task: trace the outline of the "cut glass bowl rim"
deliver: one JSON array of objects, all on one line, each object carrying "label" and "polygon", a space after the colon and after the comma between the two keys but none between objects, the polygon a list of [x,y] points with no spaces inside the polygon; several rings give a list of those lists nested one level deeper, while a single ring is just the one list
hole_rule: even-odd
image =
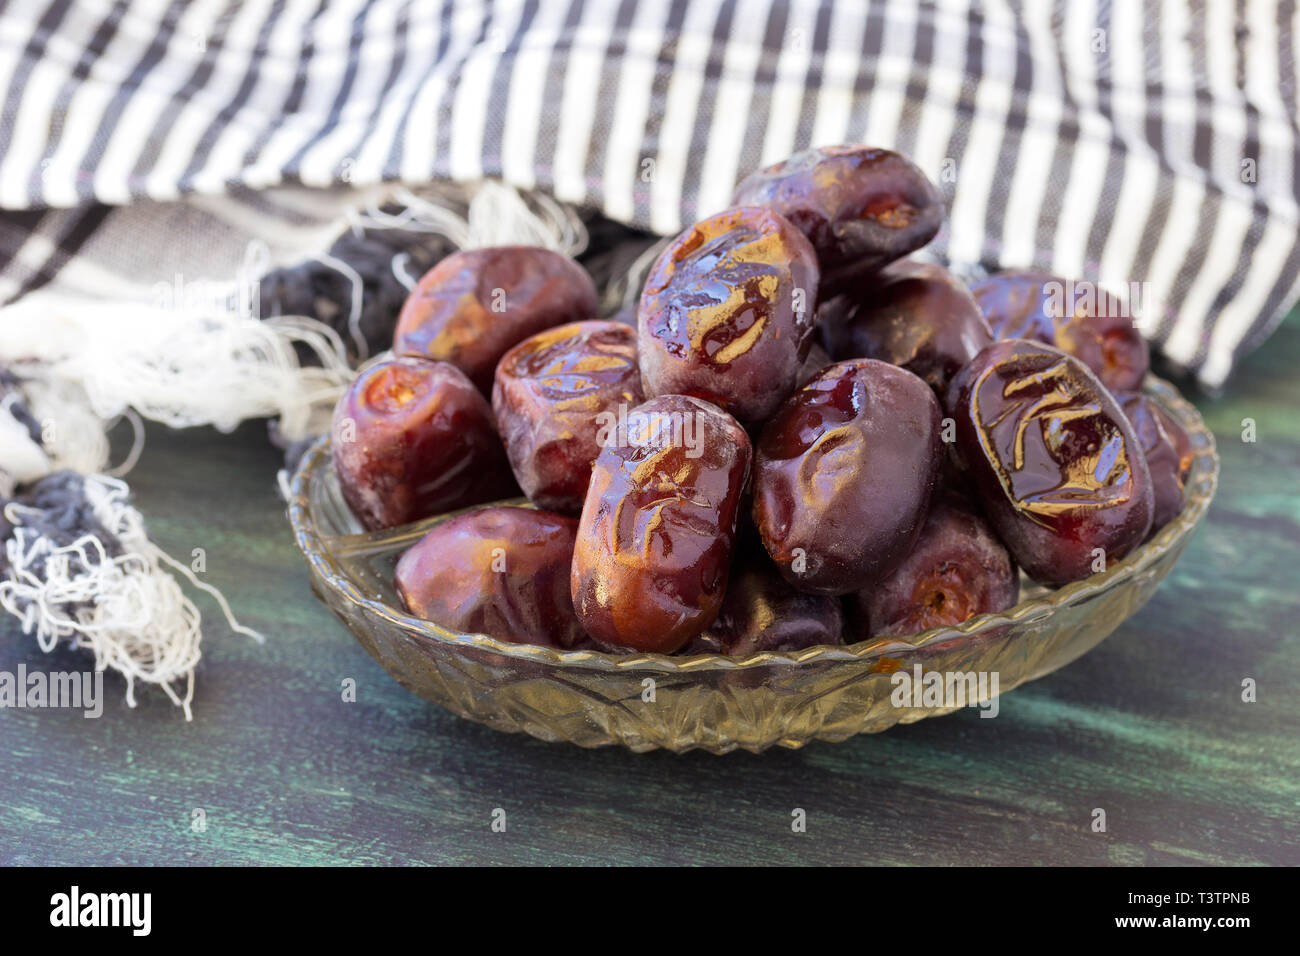
[{"label": "cut glass bowl rim", "polygon": [[[858,661],[919,650],[942,642],[989,633],[1006,625],[1049,617],[1056,608],[1084,602],[1152,567],[1169,549],[1192,533],[1208,509],[1217,487],[1219,463],[1213,436],[1195,408],[1168,382],[1148,374],[1142,391],[1165,407],[1186,430],[1193,444],[1194,458],[1186,478],[1184,506],[1177,517],[1137,549],[1105,571],[1024,600],[1006,611],[980,614],[954,626],[941,626],[911,635],[874,637],[849,645],[820,645],[796,651],[762,651],[741,658],[712,653],[686,655],[650,653],[616,654],[593,650],[561,650],[541,645],[514,643],[485,635],[457,631],[410,614],[360,590],[324,544],[311,510],[311,481],[330,466],[329,435],[322,435],[304,454],[292,479],[288,512],[297,545],[321,581],[352,604],[415,637],[454,649],[474,649],[551,667],[606,671],[690,674],[707,671],[736,671],[768,666],[799,666],[838,661]],[[475,505],[416,523],[427,528],[458,514],[496,504],[527,505],[526,498]]]}]

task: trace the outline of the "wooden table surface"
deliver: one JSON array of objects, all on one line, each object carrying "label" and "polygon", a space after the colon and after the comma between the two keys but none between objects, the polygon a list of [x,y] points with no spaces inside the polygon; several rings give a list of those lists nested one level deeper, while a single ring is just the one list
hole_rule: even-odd
[{"label": "wooden table surface", "polygon": [[[401,690],[312,596],[273,482],[279,459],[258,422],[230,434],[150,428],[145,456],[129,478],[154,539],[179,558],[205,548],[208,580],[225,592],[241,620],[268,635],[264,647],[228,630],[211,599],[198,595],[206,630],[192,724],[157,691],[142,689],[136,710],[125,707],[120,679],[107,678],[105,714],[95,721],[67,711],[0,710],[0,864],[405,864],[409,863],[1298,864],[1300,851],[1300,312],[1243,366],[1224,398],[1197,401],[1219,441],[1223,467],[1219,496],[1180,564],[1148,605],[1094,651],[1065,669],[1005,696],[998,719],[980,719],[974,710],[840,743],[726,756],[590,751],[493,731],[458,718]],[[46,656],[5,617],[0,622],[0,668],[82,669],[85,658],[71,650]],[[1240,684],[1247,676],[1258,681],[1258,702],[1243,703]],[[806,810],[807,832],[791,832],[792,809]],[[356,680],[357,702],[342,702],[341,681]],[[1093,809],[1106,810],[1107,832],[1092,832]],[[1255,420],[1257,442],[1241,440],[1246,418]],[[504,833],[491,828],[495,809],[506,810]],[[204,810],[206,830],[191,828],[196,808]]]}]

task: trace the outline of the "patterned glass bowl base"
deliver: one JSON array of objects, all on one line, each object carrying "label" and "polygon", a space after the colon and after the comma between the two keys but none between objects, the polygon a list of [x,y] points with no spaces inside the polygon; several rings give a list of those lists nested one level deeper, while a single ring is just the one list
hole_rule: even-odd
[{"label": "patterned glass bowl base", "polygon": [[1182,514],[1133,554],[1105,572],[1053,591],[1023,581],[1022,601],[1008,612],[977,616],[956,627],[938,628],[905,638],[874,639],[852,645],[731,658],[718,655],[615,655],[586,651],[565,652],[449,630],[405,613],[395,592],[391,576],[398,556],[444,516],[380,533],[364,533],[342,499],[325,437],[307,451],[294,478],[289,513],[298,545],[307,559],[313,590],[401,686],[460,715],[506,731],[522,731],[547,741],[567,741],[586,747],[620,744],[634,750],[761,751],[774,745],[795,748],[814,740],[836,741],[959,709],[950,696],[946,706],[915,706],[912,697],[895,706],[896,670],[996,674],[1001,694],[1062,667],[1096,646],[1148,600],[1178,559],[1213,498],[1219,469],[1213,438],[1194,408],[1169,384],[1150,376],[1144,389],[1184,424],[1196,448]]}]

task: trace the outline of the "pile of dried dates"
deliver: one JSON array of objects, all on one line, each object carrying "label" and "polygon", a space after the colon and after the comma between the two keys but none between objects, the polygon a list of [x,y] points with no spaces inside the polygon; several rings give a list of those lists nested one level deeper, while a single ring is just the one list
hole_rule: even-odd
[{"label": "pile of dried dates", "polygon": [[[528,246],[479,249],[451,254],[423,277],[403,305],[390,357],[366,368],[336,406],[332,460],[348,504],[367,529],[381,529],[480,504],[436,526],[396,564],[396,589],[410,612],[450,628],[564,649],[744,655],[912,633],[1014,606],[1021,572],[1049,587],[1079,580],[1123,558],[1179,512],[1192,451],[1187,434],[1165,410],[1138,391],[1149,366],[1147,347],[1121,303],[1086,284],[1034,272],[998,273],[969,288],[941,267],[906,258],[935,237],[944,217],[940,193],[914,164],[891,150],[846,146],[810,150],[749,176],[735,192],[734,206],[691,226],[667,245],[646,278],[634,325],[599,319],[597,289],[579,264],[553,251]],[[486,504],[521,492],[535,508]]]}]

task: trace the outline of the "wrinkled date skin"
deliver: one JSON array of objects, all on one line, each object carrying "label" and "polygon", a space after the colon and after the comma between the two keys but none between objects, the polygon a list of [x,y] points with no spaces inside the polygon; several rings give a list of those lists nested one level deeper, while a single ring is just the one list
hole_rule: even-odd
[{"label": "wrinkled date skin", "polygon": [[568,579],[578,521],[571,517],[527,508],[496,506],[475,510],[440,523],[399,558],[395,573],[396,588],[406,609],[419,617],[458,631],[485,634],[508,642],[538,644],[569,650],[585,643],[586,636],[573,611]]},{"label": "wrinkled date skin", "polygon": [[1089,576],[1097,559],[1093,549],[1103,549],[1105,565],[1121,558],[1145,539],[1154,514],[1152,483],[1140,442],[1117,402],[1082,362],[1051,346],[1023,339],[996,342],[977,355],[950,383],[946,408],[955,421],[957,447],[988,519],[1019,564],[1033,579],[1048,585],[1060,585]]},{"label": "wrinkled date skin", "polygon": [[764,427],[756,450],[753,515],[764,544],[784,578],[798,590],[838,596],[865,587],[896,566],[910,550],[922,526],[939,471],[942,454],[940,406],[931,389],[916,375],[883,362],[866,359],[832,364],[791,397]]},{"label": "wrinkled date skin", "polygon": [[1018,271],[996,274],[972,286],[972,292],[997,339],[1019,338],[1034,339],[1056,347],[1084,362],[1112,392],[1138,390],[1149,368],[1149,348],[1119,299],[1089,282],[1072,282],[1045,273]]},{"label": "wrinkled date skin", "polygon": [[870,358],[886,361],[915,373],[941,394],[957,371],[993,340],[992,332],[971,293],[946,270],[939,266],[905,260],[883,268],[875,282],[861,289],[850,317],[837,323],[833,333],[835,359]]},{"label": "wrinkled date skin", "polygon": [[1167,414],[1151,399],[1140,393],[1128,393],[1116,396],[1124,413],[1132,425],[1145,457],[1153,489],[1153,507],[1152,534],[1173,520],[1182,509],[1184,496],[1184,472],[1181,455],[1175,439],[1166,429]]},{"label": "wrinkled date skin", "polygon": [[752,457],[749,438],[737,422],[716,406],[684,395],[655,397],[629,412],[626,434],[620,442],[603,448],[595,463],[581,517],[572,567],[571,585],[574,606],[588,634],[611,650],[673,653],[714,622],[724,597],[742,493]]},{"label": "wrinkled date skin", "polygon": [[815,315],[818,280],[816,257],[806,238],[779,214],[761,208],[735,208],[701,221],[682,233],[658,258],[645,283],[638,310],[640,364],[646,395],[687,394],[715,403],[747,425],[764,420],[796,386],[799,370],[809,351]]},{"label": "wrinkled date skin", "polygon": [[765,651],[794,651],[822,645],[839,645],[843,643],[843,615],[840,601],[833,597],[803,593],[792,588],[780,575],[764,553],[737,558],[731,570],[726,594],[718,617],[708,629],[691,641],[684,651],[689,654],[714,653],[742,657]]},{"label": "wrinkled date skin", "polygon": [[541,247],[505,246],[467,250],[450,255],[423,276],[402,307],[394,335],[393,352],[449,362],[462,370],[487,395],[491,391],[496,364],[508,349],[530,335],[561,324],[598,317],[598,296],[592,280],[578,263],[559,253]]},{"label": "wrinkled date skin", "polygon": [[331,448],[334,465],[345,500],[365,527],[371,530],[391,527],[480,502],[513,496],[517,491],[487,400],[459,370],[449,364],[408,357],[400,357],[374,364],[359,375],[337,402],[333,416]]},{"label": "wrinkled date skin", "polygon": [[916,634],[934,627],[956,625],[978,614],[1002,611],[1014,606],[1019,597],[1019,575],[1011,556],[984,520],[954,497],[934,502],[913,551],[875,586],[855,594],[855,624],[860,630],[854,640],[865,640],[869,637]]},{"label": "wrinkled date skin", "polygon": [[593,463],[601,447],[602,426],[610,416],[616,419],[621,405],[625,412],[643,401],[634,330],[619,323],[597,320],[573,323],[538,333],[515,346],[503,357],[496,370],[492,405],[514,474],[525,494],[539,507],[576,515],[581,510]]},{"label": "wrinkled date skin", "polygon": [[821,265],[824,296],[834,295],[853,281],[927,244],[939,230],[945,209],[937,188],[917,166],[895,151],[861,146],[834,146],[806,150],[787,160],[751,174],[738,187],[732,202],[737,205],[766,206],[782,214],[810,239]]}]

